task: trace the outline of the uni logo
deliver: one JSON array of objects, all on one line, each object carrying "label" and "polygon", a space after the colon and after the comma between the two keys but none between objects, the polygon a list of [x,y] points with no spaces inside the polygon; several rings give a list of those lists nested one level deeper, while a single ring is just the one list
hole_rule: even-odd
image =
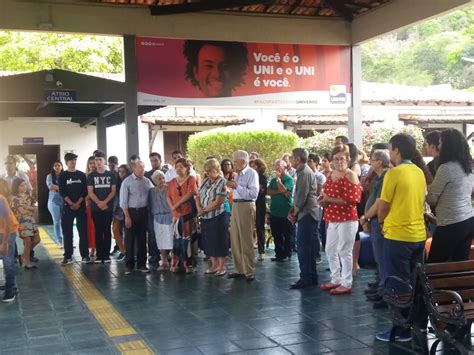
[{"label": "uni logo", "polygon": [[346,86],[344,85],[331,85],[330,88],[330,102],[333,103],[346,103]]}]

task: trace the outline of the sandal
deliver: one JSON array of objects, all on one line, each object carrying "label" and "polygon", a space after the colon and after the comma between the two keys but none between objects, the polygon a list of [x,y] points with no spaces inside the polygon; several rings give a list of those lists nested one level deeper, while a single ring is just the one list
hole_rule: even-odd
[{"label": "sandal", "polygon": [[350,294],[352,293],[352,289],[350,288],[348,288],[341,286],[338,287],[333,289],[328,292],[332,295],[339,295]]},{"label": "sandal", "polygon": [[215,273],[215,276],[222,276],[226,275],[227,271],[225,270],[221,271],[219,271]]},{"label": "sandal", "polygon": [[157,270],[158,271],[166,271],[168,270],[168,266],[166,265],[162,265],[158,267]]},{"label": "sandal", "polygon": [[335,289],[341,286],[340,284],[325,283],[325,284],[320,285],[320,289],[324,291],[329,291],[333,289]]},{"label": "sandal", "polygon": [[217,269],[213,270],[209,268],[209,270],[208,268],[205,272],[205,274],[215,274],[219,271]]},{"label": "sandal", "polygon": [[194,272],[193,268],[189,267],[188,269],[187,267],[185,273],[188,274],[192,274]]}]

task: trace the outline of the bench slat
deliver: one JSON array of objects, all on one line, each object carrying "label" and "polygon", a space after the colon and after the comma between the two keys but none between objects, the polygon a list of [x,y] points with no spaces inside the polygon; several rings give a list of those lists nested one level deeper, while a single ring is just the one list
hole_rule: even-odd
[{"label": "bench slat", "polygon": [[431,290],[442,289],[452,290],[456,291],[457,288],[471,288],[474,284],[474,275],[469,276],[453,277],[448,278],[438,279],[429,279],[427,283]]},{"label": "bench slat", "polygon": [[441,273],[431,274],[427,275],[427,278],[430,279],[438,279],[454,277],[459,276],[469,276],[474,275],[474,270],[471,270],[467,271],[463,271],[453,272]]},{"label": "bench slat", "polygon": [[425,273],[426,274],[445,273],[450,272],[467,271],[474,270],[474,260],[468,260],[468,261],[441,263],[426,264],[422,265],[422,268]]}]

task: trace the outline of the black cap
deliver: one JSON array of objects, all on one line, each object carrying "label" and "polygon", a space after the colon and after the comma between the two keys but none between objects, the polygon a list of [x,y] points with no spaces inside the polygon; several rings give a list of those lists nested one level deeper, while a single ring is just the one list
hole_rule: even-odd
[{"label": "black cap", "polygon": [[76,154],[72,153],[66,153],[64,157],[64,160],[67,162],[68,161],[77,159],[78,156]]},{"label": "black cap", "polygon": [[95,158],[102,158],[106,159],[106,154],[103,152],[98,150],[98,151],[95,152],[94,155]]}]

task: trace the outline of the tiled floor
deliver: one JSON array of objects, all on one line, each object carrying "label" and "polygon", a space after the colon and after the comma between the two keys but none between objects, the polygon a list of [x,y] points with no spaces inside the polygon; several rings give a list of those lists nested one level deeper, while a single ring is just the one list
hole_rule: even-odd
[{"label": "tiled floor", "polygon": [[[373,275],[373,270],[362,270],[355,282],[353,295],[334,297],[316,288],[300,290],[288,290],[289,283],[297,279],[298,267],[296,257],[289,263],[278,264],[270,263],[271,249],[265,260],[257,263],[257,279],[254,283],[204,275],[202,266],[192,275],[161,273],[123,275],[124,265],[114,261],[109,265],[80,265],[83,273],[156,354],[215,354],[226,353],[249,354],[316,354],[320,353],[341,354],[420,354],[420,348],[413,343],[403,344],[385,344],[375,340],[374,333],[390,326],[388,311],[373,310],[363,295],[363,289]],[[39,246],[36,253],[40,261],[37,270],[18,269],[18,300],[12,304],[0,304],[0,354],[103,354],[118,353],[115,339],[108,336],[70,284],[58,264],[49,257],[44,248]],[[327,262],[317,266],[321,281],[328,280]],[[447,349],[438,354],[456,354],[454,350]]]}]

